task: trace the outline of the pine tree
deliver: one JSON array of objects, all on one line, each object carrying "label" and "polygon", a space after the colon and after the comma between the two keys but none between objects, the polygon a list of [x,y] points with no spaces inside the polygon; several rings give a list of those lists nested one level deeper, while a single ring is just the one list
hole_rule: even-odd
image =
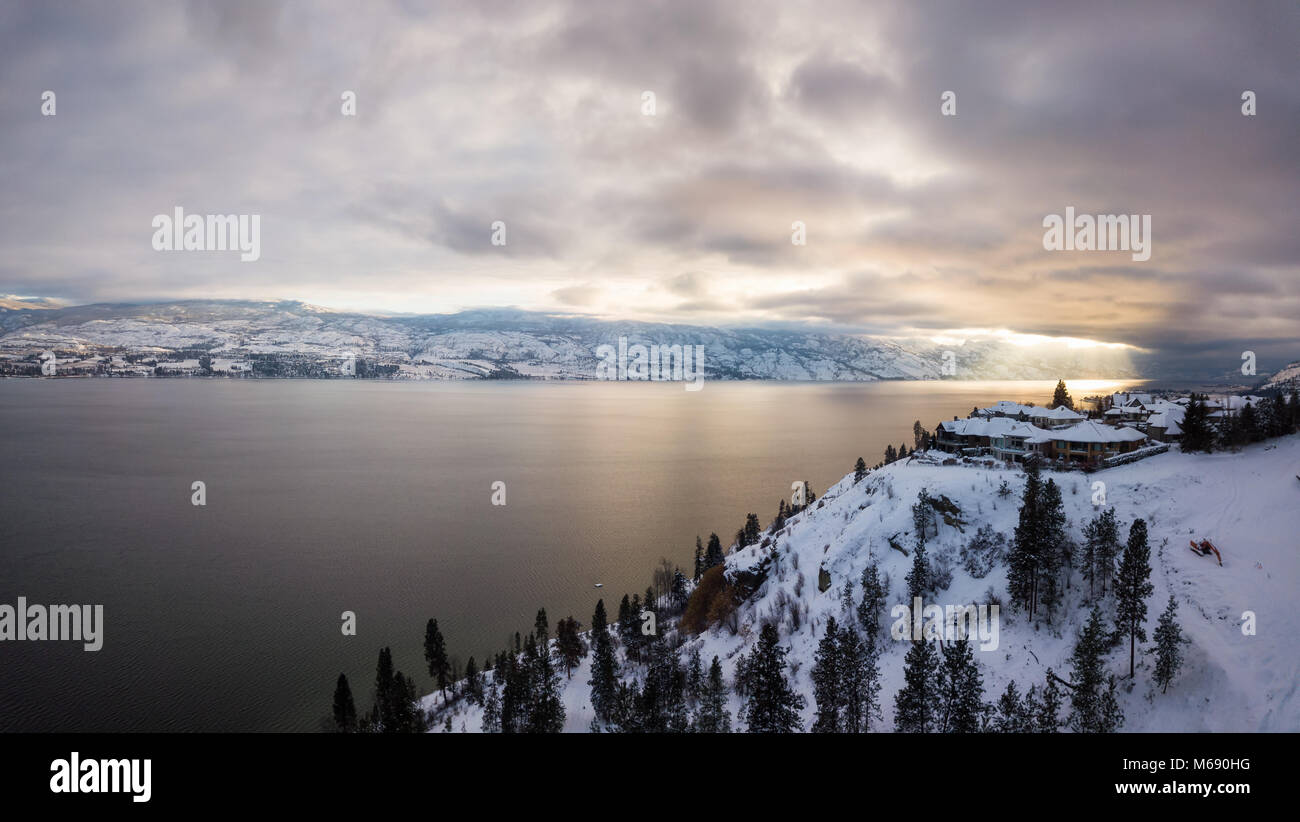
[{"label": "pine tree", "polygon": [[1066,520],[1060,488],[1051,478],[1044,485],[1039,509],[1041,541],[1040,560],[1040,602],[1050,610],[1059,602],[1063,595],[1061,575],[1063,568],[1069,564],[1069,543],[1066,531]]},{"label": "pine tree", "polygon": [[869,729],[871,718],[880,716],[878,693],[880,689],[879,673],[875,651],[861,640],[856,630],[846,624],[839,631],[840,690],[842,701],[842,730],[847,733],[866,733]]},{"label": "pine tree", "polygon": [[439,629],[437,619],[429,619],[426,628],[426,633],[424,643],[424,652],[430,676],[434,679],[445,701],[446,697],[445,689],[450,680],[450,665],[444,639]]},{"label": "pine tree", "polygon": [[560,621],[557,625],[556,649],[559,657],[565,668],[566,678],[571,678],[571,670],[577,666],[588,650],[580,634],[580,626],[574,618],[570,616]]},{"label": "pine tree", "polygon": [[611,639],[608,629],[605,607],[601,598],[597,603],[592,620],[591,638],[593,659],[592,664],[592,677],[590,681],[592,706],[598,718],[608,720],[614,707],[614,702],[616,687],[616,666]]},{"label": "pine tree", "polygon": [[776,626],[769,622],[763,625],[759,641],[752,653],[748,667],[748,680],[747,726],[750,733],[787,733],[800,731],[799,711],[805,706],[804,698],[792,690],[786,678],[786,649],[780,647]]},{"label": "pine tree", "polygon": [[1026,469],[1027,477],[1016,529],[1008,562],[1008,588],[1012,599],[1021,604],[1031,618],[1035,615],[1038,602],[1039,577],[1043,543],[1045,539],[1042,506],[1043,487],[1038,467],[1031,463]]},{"label": "pine tree", "polygon": [[1260,442],[1263,438],[1263,434],[1260,429],[1257,412],[1250,403],[1246,403],[1240,414],[1239,424],[1243,441],[1249,443]]},{"label": "pine tree", "polygon": [[974,660],[972,648],[969,639],[957,639],[943,648],[939,672],[937,731],[947,733],[978,733],[983,707],[983,691],[982,676]]},{"label": "pine tree", "polygon": [[1145,642],[1147,637],[1143,626],[1147,617],[1146,598],[1152,594],[1154,589],[1149,580],[1151,572],[1146,522],[1142,519],[1136,519],[1131,526],[1128,542],[1121,562],[1116,582],[1116,629],[1122,634],[1127,634],[1130,640],[1130,678],[1134,676],[1135,655],[1136,645],[1139,640]]},{"label": "pine tree", "polygon": [[380,650],[376,670],[375,697],[376,701],[372,713],[371,723],[378,731],[383,732],[392,724],[394,711],[394,681],[395,677],[390,648],[385,647]]},{"label": "pine tree", "polygon": [[867,468],[863,457],[858,457],[854,467],[854,483],[857,483],[864,479],[867,473]]},{"label": "pine tree", "polygon": [[897,694],[895,700],[895,730],[899,732],[916,733],[928,733],[935,731],[936,719],[934,709],[936,698],[939,659],[932,643],[925,641],[913,641],[905,659],[904,686]]},{"label": "pine tree", "polygon": [[1180,670],[1183,661],[1181,645],[1183,644],[1181,629],[1177,621],[1177,606],[1174,598],[1171,594],[1166,608],[1159,619],[1157,627],[1154,632],[1154,638],[1156,645],[1156,660],[1154,679],[1157,685],[1161,687],[1163,693],[1167,692],[1167,687]]},{"label": "pine tree", "polygon": [[1037,731],[1037,721],[1042,709],[1042,701],[1036,685],[1031,685],[1024,695],[1018,719],[1018,724],[1026,734]]},{"label": "pine tree", "polygon": [[528,720],[525,730],[530,733],[559,733],[564,729],[565,711],[559,693],[559,681],[550,664],[549,654],[534,637],[530,635],[525,652],[530,683],[529,691]]},{"label": "pine tree", "polygon": [[1050,667],[1047,672],[1047,680],[1043,689],[1041,701],[1036,707],[1034,715],[1034,726],[1036,731],[1040,733],[1057,733],[1060,728],[1059,713],[1064,700],[1053,671]]},{"label": "pine tree", "polygon": [[486,687],[481,727],[482,733],[501,733],[502,729],[501,722],[501,702],[498,687],[495,680]]},{"label": "pine tree", "polygon": [[1055,389],[1052,402],[1048,408],[1064,407],[1073,410],[1074,406],[1073,402],[1067,391],[1066,385],[1063,380],[1059,380]]},{"label": "pine tree", "polygon": [[746,518],[746,522],[743,531],[745,540],[742,547],[757,544],[761,535],[761,526],[757,514],[753,513],[749,513]]},{"label": "pine tree", "polygon": [[828,617],[824,636],[818,644],[811,673],[814,700],[816,704],[816,719],[812,728],[813,733],[840,733],[842,700],[841,683],[842,678],[838,627],[834,617]]},{"label": "pine tree", "polygon": [[1185,411],[1181,427],[1183,431],[1181,442],[1182,450],[1189,452],[1200,451],[1208,452],[1212,450],[1214,433],[1209,423],[1208,414],[1202,397],[1193,394],[1188,406]]},{"label": "pine tree", "polygon": [[896,452],[892,444],[886,446],[887,447],[884,454],[884,461],[886,465],[892,463],[896,460],[897,456]]},{"label": "pine tree", "polygon": [[472,702],[476,704],[481,704],[482,700],[482,683],[476,662],[475,657],[471,656],[467,662],[465,678],[466,682],[465,691],[467,698]]},{"label": "pine tree", "polygon": [[1099,587],[1101,597],[1105,595],[1114,574],[1116,557],[1119,552],[1119,526],[1113,508],[1107,508],[1084,526],[1084,537],[1083,572],[1090,584],[1090,596],[1095,596]]},{"label": "pine tree", "polygon": [[880,633],[880,622],[885,603],[886,593],[881,584],[877,565],[873,562],[864,569],[861,582],[863,597],[858,606],[857,614],[859,623],[863,630],[867,647],[874,654]]},{"label": "pine tree", "polygon": [[923,593],[929,586],[929,572],[924,542],[918,540],[913,556],[913,564],[905,578],[908,589],[908,607],[912,608],[916,599],[922,597]]},{"label": "pine tree", "polygon": [[704,687],[704,675],[699,648],[697,646],[692,648],[688,658],[686,686],[686,698],[692,707],[697,706],[702,695]]},{"label": "pine tree", "polygon": [[1108,689],[1104,691],[1103,686],[1107,681],[1103,668],[1106,641],[1102,614],[1099,607],[1094,606],[1087,624],[1081,633],[1071,658],[1073,687],[1071,694],[1071,710],[1068,722],[1071,729],[1079,733],[1099,733],[1111,731],[1122,721],[1114,704],[1114,678],[1110,676]]},{"label": "pine tree", "polygon": [[697,534],[694,557],[694,581],[698,583],[702,574],[705,569],[704,565],[703,546],[700,538]]},{"label": "pine tree", "polygon": [[720,543],[720,539],[716,533],[711,533],[706,552],[704,570],[705,571],[722,564],[724,561],[723,549]]},{"label": "pine tree", "polygon": [[726,706],[727,693],[723,680],[721,664],[718,657],[714,655],[709,671],[706,684],[703,689],[700,706],[695,719],[694,730],[701,733],[731,733],[731,718]]},{"label": "pine tree", "polygon": [[1024,726],[1024,709],[1014,681],[1010,681],[1007,687],[997,701],[997,712],[993,727],[996,732],[1003,733],[1023,733],[1028,730]]},{"label": "pine tree", "polygon": [[548,653],[550,640],[549,633],[549,624],[547,615],[545,609],[543,608],[538,611],[535,619],[534,632],[534,636],[539,647],[543,653]]},{"label": "pine tree", "polygon": [[346,676],[341,673],[337,681],[333,702],[333,715],[335,723],[339,732],[347,733],[357,731],[357,718],[355,705],[352,693]]}]

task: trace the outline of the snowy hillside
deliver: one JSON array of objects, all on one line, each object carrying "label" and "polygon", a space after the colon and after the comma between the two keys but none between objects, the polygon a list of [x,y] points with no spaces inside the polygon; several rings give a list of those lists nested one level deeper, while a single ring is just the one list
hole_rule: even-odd
[{"label": "snowy hillside", "polygon": [[[1242,453],[1182,454],[1176,451],[1092,474],[1043,472],[1061,486],[1070,534],[1079,542],[1083,524],[1095,515],[1093,482],[1102,482],[1126,537],[1132,519],[1144,517],[1149,526],[1154,593],[1148,600],[1148,636],[1171,593],[1176,598],[1181,629],[1189,639],[1182,671],[1163,695],[1152,683],[1151,642],[1139,648],[1136,679],[1128,680],[1127,645],[1108,654],[1105,667],[1120,680],[1119,701],[1126,719],[1122,731],[1300,731],[1300,616],[1291,604],[1300,579],[1300,481],[1300,434],[1249,446]],[[1068,658],[1087,613],[1087,584],[1075,570],[1066,604],[1051,623],[1032,624],[1008,607],[1006,568],[1000,563],[984,579],[970,576],[956,556],[983,523],[1011,538],[1026,475],[1016,470],[929,463],[922,457],[882,467],[855,485],[850,474],[809,509],[792,518],[774,539],[775,557],[765,582],[738,610],[738,632],[717,626],[687,640],[680,650],[683,660],[697,647],[706,665],[717,654],[729,685],[741,655],[755,643],[762,621],[774,619],[788,648],[794,686],[806,696],[802,728],[812,727],[815,709],[809,672],[828,616],[846,620],[839,596],[845,580],[852,581],[855,600],[862,598],[857,582],[868,563],[875,561],[888,578],[887,609],[906,600],[904,579],[912,561],[889,545],[911,546],[912,504],[923,489],[956,505],[927,545],[928,556],[953,560],[952,583],[928,604],[984,603],[989,588],[1002,600],[998,649],[974,652],[983,676],[984,700],[992,703],[1013,679],[1022,693],[1031,684],[1042,685],[1047,668],[1069,677]],[[893,730],[894,696],[903,685],[903,660],[908,642],[885,639],[881,663],[880,720],[871,729]],[[561,677],[567,731],[587,731],[593,718],[588,689],[590,653],[569,680]],[[451,729],[478,732],[482,710],[460,702],[452,707]],[[769,549],[753,546],[726,557],[729,574],[756,566]],[[1188,549],[1189,539],[1211,539],[1222,551],[1223,566]],[[1243,636],[1240,619],[1247,610],[1257,615],[1257,635]],[[740,697],[729,696],[734,728],[743,729]],[[819,592],[819,567],[830,572],[829,589]],[[623,592],[609,591],[605,600],[612,613]],[[1113,613],[1113,598],[1102,601],[1109,628]],[[446,712],[435,717],[434,730],[444,727]],[[626,666],[624,677],[638,676],[637,666]],[[998,496],[1003,480],[1013,493]]]},{"label": "snowy hillside", "polygon": [[[627,338],[628,344],[704,346],[707,379],[841,380],[939,379],[950,349],[953,377],[960,379],[1055,379],[1064,373],[1079,378],[1129,378],[1139,376],[1126,356],[1093,353],[1088,361],[1068,349],[1036,354],[1022,347],[992,340],[942,347],[926,341],[897,341],[859,336],[760,329],[731,329],[633,322],[607,322],[584,317],[505,310],[479,310],[447,315],[377,316],[338,312],[300,302],[185,301],[147,305],[96,305],[38,310],[0,309],[0,360],[32,362],[45,349],[80,360],[126,354],[148,356],[153,363],[176,362],[204,353],[232,361],[267,356],[313,363],[323,373],[338,373],[338,365],[350,356],[393,367],[394,377],[410,379],[477,378],[502,375],[566,379],[594,379],[597,373],[597,347]],[[311,369],[298,368],[295,375],[313,376]]]},{"label": "snowy hillside", "polygon": [[1262,387],[1265,388],[1286,388],[1300,386],[1300,360],[1289,364],[1282,369],[1272,375]]}]

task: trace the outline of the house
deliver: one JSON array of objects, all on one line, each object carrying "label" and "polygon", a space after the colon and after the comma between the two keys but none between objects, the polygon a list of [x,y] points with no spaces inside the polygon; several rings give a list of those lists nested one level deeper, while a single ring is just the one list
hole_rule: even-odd
[{"label": "house", "polygon": [[1052,439],[1051,432],[1011,417],[998,417],[986,418],[977,416],[966,419],[957,419],[941,422],[936,430],[933,447],[952,453],[959,453],[971,456],[989,454],[1012,461],[1021,460],[1031,454],[1047,455],[1046,450]]},{"label": "house", "polygon": [[1146,432],[1150,438],[1163,442],[1176,442],[1181,440],[1183,432],[1181,426],[1185,409],[1177,405],[1177,411],[1171,410],[1159,411],[1148,418]]},{"label": "house", "polygon": [[1052,438],[1051,455],[1054,459],[1094,464],[1103,459],[1134,450],[1148,441],[1148,436],[1134,428],[1123,426],[1110,426],[1091,421],[1083,421],[1067,428],[1054,429],[1049,432]]}]

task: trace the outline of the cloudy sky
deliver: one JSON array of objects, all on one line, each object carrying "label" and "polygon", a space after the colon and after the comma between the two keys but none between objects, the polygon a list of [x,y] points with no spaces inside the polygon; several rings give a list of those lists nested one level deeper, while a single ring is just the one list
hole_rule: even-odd
[{"label": "cloudy sky", "polygon": [[[341,309],[431,313],[494,305],[698,324],[815,326],[890,336],[964,337],[992,330],[1122,343],[1231,372],[1245,349],[1259,351],[1261,369],[1300,356],[1300,3],[958,2],[609,2],[75,3],[18,1],[0,5],[0,292],[81,302],[192,298],[293,298]],[[189,214],[261,214],[261,260],[243,264],[237,254],[153,251],[151,220],[180,206]],[[1152,258],[1136,263],[1127,252],[1044,251],[1042,219],[1069,206],[1084,214],[1151,214]],[[56,116],[41,116],[42,92],[56,92]],[[1257,115],[1242,116],[1244,90],[1256,93]],[[342,115],[343,92],[356,92],[356,117]],[[506,246],[491,244],[493,221],[506,223]],[[941,114],[943,92],[955,92],[956,116]],[[791,243],[794,221],[806,224],[807,245]]]}]

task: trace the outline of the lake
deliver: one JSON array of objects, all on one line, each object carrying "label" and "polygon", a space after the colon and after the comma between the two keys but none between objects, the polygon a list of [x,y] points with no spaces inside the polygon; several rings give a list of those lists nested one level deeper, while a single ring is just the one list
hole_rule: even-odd
[{"label": "lake", "polygon": [[[57,379],[0,381],[0,602],[104,604],[103,650],[86,653],[78,642],[0,642],[0,731],[315,731],[329,714],[336,676],[347,673],[361,710],[369,708],[377,650],[391,645],[396,666],[433,691],[421,653],[425,622],[436,616],[452,654],[484,660],[546,607],[551,624],[570,614],[586,625],[599,597],[613,613],[624,593],[643,592],[660,557],[691,568],[695,538],[716,530],[726,545],[752,510],[766,526],[795,480],[808,480],[818,495],[851,470],[858,455],[875,465],[887,444],[911,443],[913,419],[927,426],[1001,399],[1047,403],[1054,382],[910,382],[844,383],[707,382],[698,393],[670,383],[437,382]],[[1071,382],[1074,397],[1123,388],[1123,384]],[[340,614],[355,611],[358,635],[342,636]],[[195,480],[206,485],[206,506],[190,504]],[[492,505],[493,482],[505,482],[506,505]]]}]

